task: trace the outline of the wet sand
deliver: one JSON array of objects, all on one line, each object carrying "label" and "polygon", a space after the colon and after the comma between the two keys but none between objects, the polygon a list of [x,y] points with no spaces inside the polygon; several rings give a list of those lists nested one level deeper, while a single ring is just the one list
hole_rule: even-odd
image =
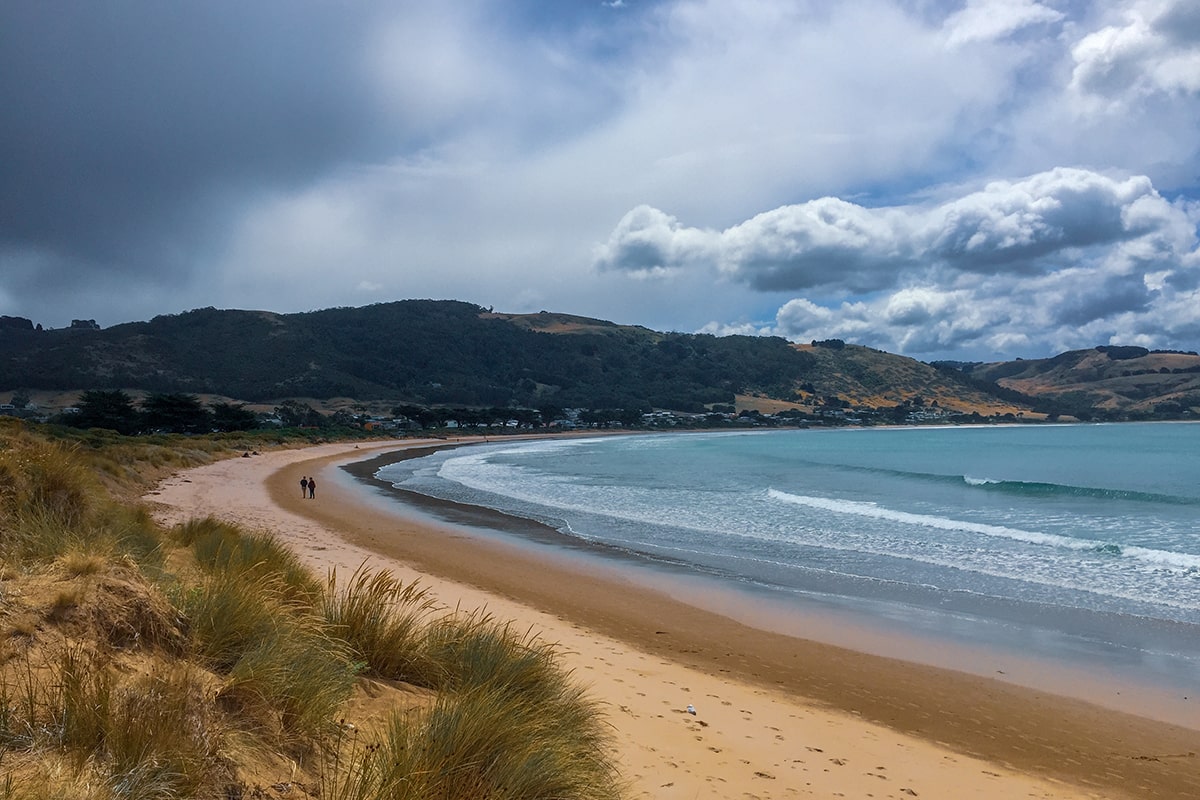
[{"label": "wet sand", "polygon": [[[174,518],[211,513],[276,533],[318,570],[351,571],[365,559],[426,584],[446,606],[483,607],[560,644],[566,662],[605,705],[620,742],[618,757],[635,797],[1081,797],[1200,798],[1200,732],[983,677],[868,654],[755,628],[573,559],[538,555],[531,549],[392,511],[339,488],[334,466],[373,455],[367,446],[328,445],[227,461],[183,473],[163,485],[154,499],[171,507]],[[318,475],[317,499],[300,500],[299,476]]]}]

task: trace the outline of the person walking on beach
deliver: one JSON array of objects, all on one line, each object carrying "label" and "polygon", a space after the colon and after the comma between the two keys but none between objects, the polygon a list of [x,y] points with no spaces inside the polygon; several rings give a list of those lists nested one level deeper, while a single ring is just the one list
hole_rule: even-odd
[{"label": "person walking on beach", "polygon": [[307,476],[302,476],[300,483],[302,491],[302,498],[308,497],[309,485],[309,481]]},{"label": "person walking on beach", "polygon": [[311,499],[315,499],[315,478],[311,476],[308,480],[308,497]]}]

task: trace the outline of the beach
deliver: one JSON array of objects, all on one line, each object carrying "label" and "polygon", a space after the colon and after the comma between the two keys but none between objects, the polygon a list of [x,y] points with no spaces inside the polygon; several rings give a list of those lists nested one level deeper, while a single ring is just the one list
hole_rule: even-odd
[{"label": "beach", "polygon": [[[597,699],[614,728],[618,763],[634,797],[687,798],[703,797],[1166,798],[1200,797],[1195,730],[986,677],[887,658],[757,628],[573,558],[561,558],[364,501],[363,493],[347,490],[338,466],[402,447],[432,443],[335,444],[230,459],[174,475],[148,497],[165,523],[211,514],[277,535],[321,576],[333,568],[347,576],[364,561],[430,588],[442,606],[486,610],[558,645],[565,664]],[[317,476],[316,498],[301,500],[299,482],[302,475]]]}]

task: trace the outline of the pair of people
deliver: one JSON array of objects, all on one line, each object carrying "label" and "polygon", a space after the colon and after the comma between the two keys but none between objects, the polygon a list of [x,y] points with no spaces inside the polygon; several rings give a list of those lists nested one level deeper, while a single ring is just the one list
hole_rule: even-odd
[{"label": "pair of people", "polygon": [[303,497],[315,499],[315,486],[316,484],[315,477],[302,476],[300,483]]}]

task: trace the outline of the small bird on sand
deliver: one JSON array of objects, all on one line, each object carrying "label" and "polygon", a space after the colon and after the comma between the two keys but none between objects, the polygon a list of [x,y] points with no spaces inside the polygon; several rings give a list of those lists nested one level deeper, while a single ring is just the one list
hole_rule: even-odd
[{"label": "small bird on sand", "polygon": [[687,713],[694,715],[697,713],[695,708],[694,706],[689,704],[686,709]]}]

